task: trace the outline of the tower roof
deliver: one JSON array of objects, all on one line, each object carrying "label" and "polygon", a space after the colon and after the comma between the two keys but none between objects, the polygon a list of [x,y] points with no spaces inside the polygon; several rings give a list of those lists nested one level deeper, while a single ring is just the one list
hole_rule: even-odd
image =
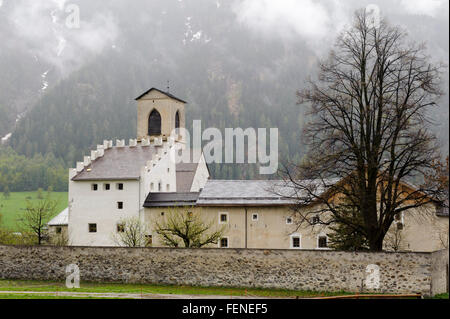
[{"label": "tower roof", "polygon": [[163,94],[170,98],[174,99],[178,101],[186,104],[187,102],[173,95],[168,92],[163,91],[153,87],[148,90],[135,99],[136,100],[138,100],[145,96],[145,95],[149,93],[153,90],[155,90],[162,94]]}]

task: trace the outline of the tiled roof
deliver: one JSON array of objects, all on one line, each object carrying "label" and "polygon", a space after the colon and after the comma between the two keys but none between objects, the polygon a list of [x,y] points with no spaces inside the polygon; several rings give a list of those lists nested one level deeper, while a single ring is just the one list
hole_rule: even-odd
[{"label": "tiled roof", "polygon": [[140,175],[140,171],[141,167],[145,166],[147,161],[151,160],[154,153],[156,153],[155,145],[145,146],[138,145],[133,147],[128,146],[120,147],[113,147],[104,151],[104,156],[98,158],[71,179],[75,181],[90,180],[113,180],[138,179]]},{"label": "tiled roof", "polygon": [[199,193],[195,192],[182,193],[176,192],[178,193],[149,193],[144,203],[143,207],[163,207],[184,206],[194,206],[198,198]]},{"label": "tiled roof", "polygon": [[176,166],[176,188],[177,192],[190,192],[195,175],[198,165],[198,163],[178,163]]},{"label": "tiled roof", "polygon": [[[288,205],[298,203],[298,198],[301,198],[303,194],[299,194],[297,190],[293,185],[281,180],[208,180],[205,186],[201,192],[198,200],[197,205]],[[315,193],[320,194],[325,190],[325,186],[317,181],[314,180],[310,181],[302,181],[306,186],[315,185]],[[327,185],[336,183],[339,179],[332,179],[325,181]]]},{"label": "tiled roof", "polygon": [[[251,180],[208,180],[205,186],[201,192],[197,204],[200,205],[277,205],[288,205],[296,202],[288,197],[287,190],[282,188],[283,181]],[[285,194],[285,196],[279,194]]]},{"label": "tiled roof", "polygon": [[56,216],[47,223],[48,226],[63,226],[68,225],[68,208],[67,208],[62,211]]},{"label": "tiled roof", "polygon": [[163,91],[156,88],[152,88],[148,90],[135,99],[135,100],[139,100],[140,99],[153,90],[155,90],[171,98],[183,103],[187,103],[187,102],[175,96],[168,92]]}]

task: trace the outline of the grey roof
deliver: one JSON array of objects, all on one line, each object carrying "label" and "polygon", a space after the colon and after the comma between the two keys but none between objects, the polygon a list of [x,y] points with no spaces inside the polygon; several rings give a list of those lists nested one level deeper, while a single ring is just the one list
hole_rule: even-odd
[{"label": "grey roof", "polygon": [[[232,206],[237,205],[243,206],[248,205],[260,205],[265,206],[276,205],[290,205],[298,203],[298,198],[307,197],[306,194],[299,193],[299,189],[291,183],[281,180],[208,180],[205,186],[201,192],[196,205],[228,205]],[[301,184],[308,185],[308,187],[314,187],[314,193],[319,194],[325,190],[327,185],[335,184],[339,179],[330,179],[325,181],[320,182],[316,180],[309,180],[301,181]]]},{"label": "grey roof", "polygon": [[[283,181],[251,180],[208,180],[205,186],[201,192],[197,204],[200,205],[277,205],[287,205],[296,203],[293,199],[289,198],[287,190],[281,190]],[[283,191],[287,195],[283,196]],[[280,192],[277,189],[282,191]]]},{"label": "grey roof", "polygon": [[152,87],[152,88],[146,91],[134,100],[138,100],[140,99],[147,94],[153,90],[155,90],[171,98],[183,103],[187,103],[187,102],[173,95],[168,92],[163,91],[159,89]]},{"label": "grey roof", "polygon": [[47,223],[48,226],[64,226],[68,225],[68,208],[65,208],[65,209]]},{"label": "grey roof", "polygon": [[178,193],[149,193],[144,203],[143,207],[163,207],[184,206],[194,206],[198,198],[199,194],[198,192],[181,193],[177,192]]},{"label": "grey roof", "polygon": [[138,144],[138,146],[132,147],[128,146],[120,147],[115,147],[105,150],[104,156],[98,158],[71,179],[75,181],[92,180],[126,180],[139,179],[141,167],[145,166],[146,162],[152,159],[152,155],[157,152],[154,145],[146,146],[142,146]]},{"label": "grey roof", "polygon": [[177,192],[190,192],[191,187],[193,182],[198,165],[198,163],[178,163],[176,166],[176,188]]}]

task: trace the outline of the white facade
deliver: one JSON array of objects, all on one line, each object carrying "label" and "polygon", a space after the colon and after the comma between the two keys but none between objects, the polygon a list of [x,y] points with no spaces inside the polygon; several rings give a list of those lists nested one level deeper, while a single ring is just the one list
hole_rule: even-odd
[{"label": "white facade", "polygon": [[[184,106],[185,102],[168,93],[155,89],[151,89],[137,99],[138,103],[138,116],[137,139],[131,139],[127,146],[124,140],[117,140],[114,147],[112,141],[105,141],[94,150],[73,168],[69,170],[68,219],[68,229],[69,245],[82,246],[118,246],[113,236],[117,231],[117,226],[122,219],[132,217],[144,218],[144,202],[149,193],[166,192],[181,192],[177,188],[177,152],[185,149],[183,141],[176,129],[184,127]],[[179,177],[185,179],[183,185],[188,187],[184,192],[198,192],[205,184],[209,177],[209,173],[203,154],[197,165],[194,164],[195,170]],[[159,136],[151,135],[151,120],[148,115],[155,109],[158,113]]]}]

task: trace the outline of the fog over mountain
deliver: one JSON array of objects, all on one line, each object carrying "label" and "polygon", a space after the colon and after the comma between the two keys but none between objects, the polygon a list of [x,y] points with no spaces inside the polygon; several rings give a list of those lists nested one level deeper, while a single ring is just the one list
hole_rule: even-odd
[{"label": "fog over mountain", "polygon": [[[189,102],[186,110],[188,128],[194,119],[201,119],[204,127],[278,127],[280,131],[280,157],[291,160],[299,160],[305,151],[300,140],[304,118],[302,108],[296,104],[296,91],[304,86],[305,79],[316,76],[317,61],[327,55],[337,34],[351,22],[354,11],[371,4],[376,4],[391,24],[399,25],[408,31],[411,41],[426,42],[432,60],[449,63],[449,1],[445,0],[345,0],[277,0],[247,0],[237,1],[209,0],[158,0],[108,1],[92,0],[66,1],[0,0],[0,137],[18,153],[30,157],[38,153],[54,155],[69,167],[92,147],[106,138],[130,138],[135,135],[136,113],[135,97],[150,87],[165,89],[170,80],[170,92]],[[434,114],[437,124],[435,128],[448,151],[449,108],[447,95]],[[224,165],[212,167],[214,177],[243,178],[255,177],[256,169],[228,167]],[[70,28],[73,8],[80,10],[80,28]],[[445,89],[448,93],[448,71],[445,75]]]}]

